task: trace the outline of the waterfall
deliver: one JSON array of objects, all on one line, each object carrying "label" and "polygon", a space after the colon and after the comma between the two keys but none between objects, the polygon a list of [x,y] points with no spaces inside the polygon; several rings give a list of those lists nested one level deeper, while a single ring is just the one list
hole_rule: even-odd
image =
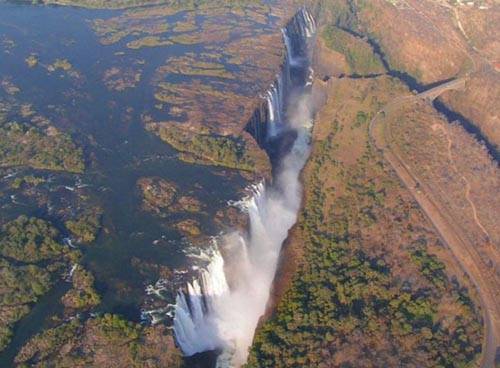
[{"label": "waterfall", "polygon": [[272,84],[266,95],[268,111],[268,121],[267,138],[273,138],[277,136],[281,127],[284,104],[283,88],[282,75],[278,75],[276,81],[276,82]]},{"label": "waterfall", "polygon": [[[298,37],[298,43],[303,46],[307,43],[307,39],[312,37],[316,31],[316,23],[310,12],[303,6],[287,27],[282,28],[283,41],[285,45],[286,52],[286,56],[283,69],[281,74],[277,76],[276,80],[270,87],[266,94],[268,114],[268,125],[266,139],[277,137],[282,121],[282,117],[284,109],[284,88],[283,75],[285,75],[287,87],[290,83],[290,66],[295,67],[303,66],[303,61],[307,60],[303,54],[302,50],[295,51],[292,40],[288,32],[294,32]],[[291,30],[288,28],[296,28]]]},{"label": "waterfall", "polygon": [[220,302],[229,294],[229,289],[224,270],[224,259],[215,245],[211,250],[210,254],[211,260],[207,268],[201,271],[200,282],[195,280],[187,285],[187,292],[179,292],[176,299],[174,323],[174,328],[177,342],[181,347],[184,354],[188,356],[192,355],[196,353],[216,349],[224,346],[224,342],[217,332],[217,321],[216,316]]},{"label": "waterfall", "polygon": [[[283,72],[270,87],[265,96],[268,111],[266,137],[271,138],[277,136],[282,129],[294,130],[297,136],[290,151],[285,154],[276,170],[273,185],[267,185],[263,182],[250,187],[250,195],[240,201],[231,203],[248,213],[249,229],[245,234],[237,231],[219,237],[202,253],[202,258],[208,259],[208,264],[200,268],[199,276],[178,293],[175,306],[174,329],[176,340],[185,355],[190,356],[200,352],[217,350],[221,352],[216,362],[219,368],[238,367],[245,363],[259,319],[264,313],[275,274],[281,247],[296,219],[301,200],[300,172],[308,157],[312,118],[309,88],[305,88],[307,80],[293,87],[297,93],[290,93],[292,97],[284,98],[291,85],[283,74],[288,72],[288,63],[302,55],[297,51],[292,50],[292,41],[286,28],[283,32],[287,55]],[[306,42],[315,30],[314,20],[306,9],[302,8],[291,22],[300,27],[293,27],[298,42]],[[306,74],[309,69],[305,62],[299,66]]]},{"label": "waterfall", "polygon": [[[313,37],[316,32],[316,23],[313,17],[307,8],[302,7],[298,13],[293,17],[291,22],[287,26],[282,29],[283,40],[287,51],[287,59],[291,66],[295,66],[300,65],[303,60],[304,62],[304,55],[297,55],[303,53],[301,50],[295,50],[299,47],[305,46],[309,38]],[[292,40],[291,34],[296,35],[295,40]]]},{"label": "waterfall", "polygon": [[314,19],[309,11],[304,7],[303,7],[300,12],[300,16],[298,18],[299,22],[301,22],[302,33],[308,38],[312,37],[315,34],[316,30],[316,24]]},{"label": "waterfall", "polygon": [[288,32],[287,28],[284,28],[280,31],[282,31],[283,38],[285,46],[287,53],[287,60],[290,65],[296,65],[295,60],[293,54],[293,49],[291,39],[288,34]]},{"label": "waterfall", "polygon": [[[217,247],[212,250],[212,260],[206,269],[201,271],[200,278],[187,285],[187,292],[179,292],[176,302],[174,324],[176,338],[184,354],[189,356],[199,352],[220,349],[224,351],[219,360],[219,367],[227,367],[238,366],[246,362],[247,350],[253,340],[253,333],[260,317],[264,313],[275,271],[282,243],[286,239],[288,231],[295,222],[300,203],[301,193],[299,173],[307,157],[311,120],[309,116],[303,118],[301,126],[296,127],[298,136],[291,152],[285,157],[276,181],[276,185],[268,188],[261,183],[254,194],[244,203],[250,222],[249,234],[232,233],[219,240]],[[225,264],[222,253],[231,261]]]}]

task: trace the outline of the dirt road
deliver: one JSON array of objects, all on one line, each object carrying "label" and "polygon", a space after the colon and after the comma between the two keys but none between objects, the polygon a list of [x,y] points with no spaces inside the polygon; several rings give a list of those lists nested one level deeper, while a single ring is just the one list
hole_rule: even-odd
[{"label": "dirt road", "polygon": [[452,215],[433,197],[431,188],[427,187],[410,168],[391,146],[392,138],[389,125],[384,123],[384,117],[399,107],[424,99],[433,100],[446,90],[461,88],[465,82],[464,78],[448,82],[417,95],[403,96],[392,101],[376,114],[370,123],[369,130],[371,144],[381,151],[386,159],[391,165],[400,179],[412,194],[419,205],[437,230],[442,240],[449,248],[462,268],[469,276],[478,292],[484,316],[484,337],[482,356],[477,365],[483,368],[495,367],[496,354],[500,349],[500,286],[492,274],[492,270],[484,261],[468,238],[462,227],[457,224]]}]

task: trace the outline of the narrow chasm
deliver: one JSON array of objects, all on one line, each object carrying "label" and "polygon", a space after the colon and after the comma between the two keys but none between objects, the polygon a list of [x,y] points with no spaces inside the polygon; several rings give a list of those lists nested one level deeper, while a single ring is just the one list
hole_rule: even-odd
[{"label": "narrow chasm", "polygon": [[281,72],[263,96],[263,103],[245,128],[267,153],[273,165],[273,182],[261,182],[252,186],[247,197],[233,204],[248,214],[249,224],[247,231],[235,231],[220,235],[199,259],[205,260],[200,267],[199,275],[178,292],[175,308],[174,327],[176,340],[186,357],[194,357],[202,352],[217,357],[202,366],[238,367],[244,364],[259,320],[265,312],[275,274],[282,245],[288,234],[289,229],[295,224],[301,203],[302,190],[299,175],[309,155],[310,136],[313,120],[311,93],[313,74],[310,64],[310,51],[316,31],[316,23],[311,13],[304,7],[299,10],[282,30],[286,53]]}]

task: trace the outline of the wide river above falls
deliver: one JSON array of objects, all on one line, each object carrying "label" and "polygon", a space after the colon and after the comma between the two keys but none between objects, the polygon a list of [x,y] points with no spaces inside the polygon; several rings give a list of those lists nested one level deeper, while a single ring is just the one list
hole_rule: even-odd
[{"label": "wide river above falls", "polygon": [[[271,63],[264,63],[260,71],[260,49],[253,47],[249,40],[271,36],[281,41],[280,19],[265,8],[256,7],[246,11],[176,9],[156,8],[152,11],[98,10],[73,7],[45,6],[0,2],[0,123],[17,122],[37,127],[51,127],[68,134],[77,146],[83,149],[85,171],[80,174],[12,166],[0,168],[0,219],[1,225],[21,215],[34,216],[49,220],[67,237],[64,221],[89,208],[98,208],[102,216],[102,228],[91,245],[76,245],[83,253],[82,264],[96,277],[96,288],[103,300],[94,312],[119,313],[134,321],[140,321],[142,310],[155,303],[145,292],[146,286],[155,283],[147,271],[160,265],[173,274],[173,281],[183,285],[183,275],[191,271],[189,256],[193,241],[174,225],[185,220],[195,221],[201,238],[218,234],[223,228],[219,219],[228,202],[241,199],[252,178],[226,168],[188,163],[180,160],[176,151],[154,134],[145,129],[145,124],[152,121],[182,122],[193,118],[188,114],[197,106],[199,96],[179,96],[167,89],[171,85],[200,83],[216,98],[222,93],[225,101],[245,99],[245,112],[255,99],[263,102],[264,86],[269,86],[280,67],[283,50],[277,48]],[[71,284],[60,279],[15,326],[12,342],[0,355],[0,366],[10,366],[15,355],[31,336],[53,325],[54,321],[66,318],[60,299]],[[146,211],[137,182],[143,178],[160,178],[177,187],[177,195],[197,200],[199,211]],[[28,193],[12,187],[12,179],[27,175],[42,177],[44,182]],[[212,117],[225,114],[226,105],[212,104],[207,114]],[[176,106],[170,106],[163,96],[170,93],[175,97]],[[246,122],[243,114],[237,117],[243,127]],[[257,46],[266,51],[264,41]]]}]

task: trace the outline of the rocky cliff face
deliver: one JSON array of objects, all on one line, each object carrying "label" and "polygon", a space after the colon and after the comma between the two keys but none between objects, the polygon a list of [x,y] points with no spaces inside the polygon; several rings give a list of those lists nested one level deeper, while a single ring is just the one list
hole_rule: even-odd
[{"label": "rocky cliff face", "polygon": [[498,148],[499,141],[498,122],[495,105],[500,92],[498,60],[499,43],[495,35],[499,33],[500,6],[492,1],[468,6],[430,0],[404,2],[379,0],[367,2],[339,1],[323,2],[325,19],[354,34],[368,39],[380,52],[390,70],[406,75],[411,84],[411,88],[423,89],[428,85],[452,78],[468,75],[467,87],[465,91],[447,93],[441,100],[448,108],[462,115],[478,128],[491,145]]},{"label": "rocky cliff face", "polygon": [[[437,362],[456,361],[470,362],[480,349],[481,325],[475,310],[453,298],[458,289],[453,284],[462,273],[452,262],[440,261],[454,259],[443,248],[436,233],[410,195],[377,152],[371,149],[368,140],[368,123],[380,106],[405,91],[404,86],[390,78],[379,77],[370,79],[334,79],[326,85],[330,95],[326,105],[317,116],[313,133],[313,150],[303,173],[305,192],[303,206],[298,222],[285,243],[267,317],[257,333],[249,360],[248,367],[335,366],[397,367],[403,362],[417,361],[420,367],[433,367]],[[467,336],[475,336],[464,343],[471,354],[458,354],[462,349],[454,334],[461,329],[467,330]],[[434,320],[425,327],[421,318],[402,312],[406,308],[426,314],[434,309]],[[425,269],[431,263],[439,268],[439,274]],[[436,327],[444,323],[448,326],[446,331]],[[427,312],[419,308],[424,305],[429,308]],[[423,295],[424,289],[433,291]]]},{"label": "rocky cliff face", "polygon": [[[496,27],[486,25],[479,19],[491,19],[498,8],[489,3],[486,10],[474,5],[472,22],[482,27],[480,32],[473,31],[476,45],[462,31],[455,14],[461,11],[446,3],[434,1],[366,1],[319,1],[324,26],[315,56],[316,81],[315,88],[326,103],[317,115],[313,135],[313,151],[302,175],[305,189],[302,212],[284,244],[268,310],[256,335],[248,367],[303,366],[398,366],[403,362],[424,366],[472,361],[478,358],[484,333],[477,305],[481,303],[475,289],[448,248],[443,246],[434,227],[415,203],[410,188],[403,187],[389,164],[371,144],[369,126],[374,116],[387,117],[379,111],[387,102],[412,93],[404,85],[421,90],[434,83],[459,76],[468,75],[466,90],[446,93],[441,99],[452,113],[469,119],[491,143],[495,141],[496,128],[495,102],[499,86],[493,53],[495,42],[486,34]],[[425,107],[410,105],[406,117],[394,117],[395,131],[419,121],[406,131],[412,136],[401,149],[403,156],[414,149],[421,149],[420,154],[409,158],[417,173],[433,188],[446,182],[450,198],[441,207],[442,212],[463,204],[463,194],[473,201],[465,205],[468,217],[474,214],[474,206],[492,191],[488,186],[497,181],[496,167],[486,151],[459,125],[451,125],[426,102]],[[357,40],[356,51],[369,43],[382,58],[388,75],[348,75],[352,43],[326,42],[328,26],[348,33]],[[420,300],[436,312],[434,321],[448,325],[446,333],[433,328],[431,333],[401,315],[392,307],[401,305],[400,291],[413,300],[425,287],[438,288]],[[461,149],[463,161],[474,162],[474,168],[463,166],[457,172],[465,176],[482,174],[481,190],[465,186],[463,180],[450,180],[444,169],[437,169],[433,176],[425,174],[421,168],[434,161],[446,168],[458,153],[446,153],[468,141]],[[418,121],[420,112],[431,110],[446,130],[459,132],[462,138],[452,137],[440,147],[428,137],[441,132],[433,120]],[[489,239],[474,234],[481,231],[481,226],[473,223],[467,231],[470,237],[481,242],[480,249],[489,249]],[[385,273],[385,281],[376,277],[365,287],[361,286],[364,272]],[[467,336],[476,336],[460,347],[454,331],[468,330]],[[496,211],[496,199],[489,196],[489,204],[482,211]],[[454,297],[459,289],[467,293],[465,305]],[[386,297],[389,309],[370,308]],[[384,294],[368,296],[380,285]],[[487,221],[492,215],[478,215],[481,221]],[[399,291],[393,294],[391,289],[401,281]],[[494,262],[490,262],[484,273],[494,269]],[[425,339],[426,349],[418,347]],[[433,262],[434,272],[427,268]]]},{"label": "rocky cliff face", "polygon": [[394,5],[387,1],[381,0],[376,0],[357,7],[357,12],[359,23],[359,30],[374,38],[380,45],[392,69],[408,73],[418,80],[423,84],[428,84],[453,77],[467,69],[470,63],[467,51],[467,44],[457,32],[449,9],[434,1],[411,1]]},{"label": "rocky cliff face", "polygon": [[498,101],[500,101],[500,73],[490,69],[473,74],[467,82],[465,90],[459,91],[451,91],[445,94],[441,97],[441,101],[454,111],[458,112],[478,127],[484,136],[498,154],[500,147],[500,117],[498,113]]}]

